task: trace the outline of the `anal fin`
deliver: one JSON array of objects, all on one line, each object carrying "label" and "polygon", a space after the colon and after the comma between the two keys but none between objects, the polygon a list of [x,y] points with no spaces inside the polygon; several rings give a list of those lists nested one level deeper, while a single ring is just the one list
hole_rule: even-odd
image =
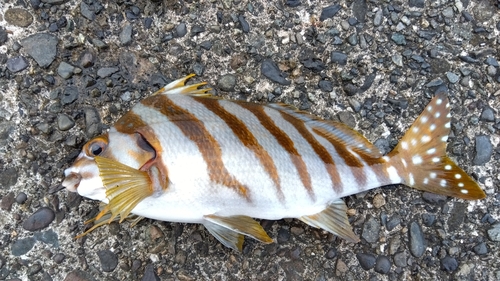
[{"label": "anal fin", "polygon": [[[234,249],[241,250],[243,239],[240,246],[239,241],[240,237],[237,234],[249,236],[264,243],[272,243],[273,241],[258,222],[247,216],[234,216],[226,217],[214,215],[204,215],[205,222],[204,224],[211,233],[220,241],[227,246]],[[230,243],[230,246],[226,245]]]},{"label": "anal fin", "polygon": [[339,199],[329,204],[326,209],[319,213],[307,216],[303,216],[298,218],[307,224],[314,227],[323,229],[329,232],[350,242],[356,243],[359,242],[359,239],[353,231],[347,217],[347,208],[344,201]]}]

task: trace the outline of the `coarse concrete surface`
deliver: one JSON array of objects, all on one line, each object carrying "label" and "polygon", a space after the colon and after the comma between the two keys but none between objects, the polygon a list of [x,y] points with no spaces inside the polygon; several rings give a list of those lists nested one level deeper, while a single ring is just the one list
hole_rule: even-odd
[{"label": "coarse concrete surface", "polygon": [[[418,0],[388,1],[281,1],[193,1],[1,0],[0,10],[0,280],[500,280],[500,172],[500,1],[431,1]],[[385,152],[393,148],[438,89],[448,88],[452,117],[451,132],[447,150],[450,157],[479,182],[488,197],[478,201],[468,201],[425,193],[400,185],[379,188],[345,198],[354,231],[362,240],[355,245],[293,219],[260,222],[276,243],[266,245],[247,238],[242,253],[225,248],[200,225],[143,220],[131,229],[129,221],[102,226],[81,239],[73,238],[89,227],[83,224],[98,213],[99,203],[61,189],[64,168],[69,167],[84,143],[105,130],[135,104],[169,82],[190,73],[196,74],[191,83],[206,80],[216,96],[264,103],[283,102],[323,118],[341,121],[354,128]]]}]

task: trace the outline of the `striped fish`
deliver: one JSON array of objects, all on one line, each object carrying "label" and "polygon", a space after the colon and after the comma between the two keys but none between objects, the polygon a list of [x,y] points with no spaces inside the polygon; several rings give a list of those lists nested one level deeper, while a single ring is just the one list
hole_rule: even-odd
[{"label": "striped fish", "polygon": [[136,216],[136,222],[143,217],[172,222],[200,223],[224,245],[241,251],[244,234],[267,244],[273,241],[254,218],[274,220],[284,218],[297,218],[309,225],[326,230],[351,242],[359,241],[348,221],[343,197],[390,184],[403,184],[420,190],[466,199],[480,199],[486,197],[478,184],[450,159],[445,152],[450,126],[450,106],[445,93],[437,94],[431,101],[393,151],[384,156],[374,145],[361,135],[343,124],[319,119],[283,104],[264,105],[216,98],[207,94],[208,89],[198,89],[205,84],[184,85],[190,75],[169,84],[136,105],[110,128],[108,132],[89,141],[71,167],[65,170],[64,187],[88,198],[102,201],[105,205],[95,220],[95,225],[82,235],[103,224]]}]

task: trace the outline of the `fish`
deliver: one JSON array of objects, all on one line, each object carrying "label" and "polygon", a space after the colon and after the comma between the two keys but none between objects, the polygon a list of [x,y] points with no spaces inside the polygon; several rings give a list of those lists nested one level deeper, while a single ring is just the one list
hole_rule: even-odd
[{"label": "fish", "polygon": [[446,91],[435,95],[393,150],[385,155],[362,135],[344,124],[320,118],[289,105],[278,103],[262,104],[219,98],[209,94],[210,88],[200,88],[207,83],[185,84],[192,74],[170,83],[135,105],[102,135],[93,138],[85,144],[73,164],[64,171],[65,178],[61,184],[68,190],[87,198],[102,202],[101,212],[91,221],[95,225],[78,237],[85,235],[97,227],[115,221],[132,220],[132,226],[143,218],[165,221],[203,224],[208,231],[224,245],[238,251],[242,250],[245,235],[267,244],[274,241],[255,219],[276,220],[284,218],[295,218],[313,227],[322,229],[355,244],[360,241],[349,223],[344,197],[387,185],[402,184],[418,190],[470,200],[484,199],[486,195],[478,184],[446,154],[451,119],[450,106]]}]

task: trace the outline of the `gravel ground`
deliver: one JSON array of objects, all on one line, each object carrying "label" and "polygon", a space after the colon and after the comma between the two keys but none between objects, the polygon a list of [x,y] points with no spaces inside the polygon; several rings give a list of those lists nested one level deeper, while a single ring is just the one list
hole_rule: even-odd
[{"label": "gravel ground", "polygon": [[[337,2],[304,0],[256,1],[223,0],[219,1],[145,1],[5,0],[0,3],[0,225],[0,280],[375,280],[500,280],[500,145],[500,1],[433,1],[415,0],[389,1],[341,0]],[[339,120],[355,128],[386,152],[392,149],[438,88],[448,86],[453,116],[448,151],[452,158],[481,184],[489,197],[476,202],[459,200],[412,190],[404,186],[389,186],[346,198],[354,231],[362,238],[359,244],[348,243],[296,220],[262,221],[263,226],[277,242],[267,245],[248,239],[241,254],[224,247],[199,225],[144,220],[131,229],[128,222],[101,227],[82,239],[73,238],[87,228],[82,222],[96,215],[98,203],[61,190],[62,175],[87,140],[103,131],[133,105],[170,81],[190,73],[198,74],[192,81],[207,81],[217,96],[261,102],[284,102],[327,119]]]}]

